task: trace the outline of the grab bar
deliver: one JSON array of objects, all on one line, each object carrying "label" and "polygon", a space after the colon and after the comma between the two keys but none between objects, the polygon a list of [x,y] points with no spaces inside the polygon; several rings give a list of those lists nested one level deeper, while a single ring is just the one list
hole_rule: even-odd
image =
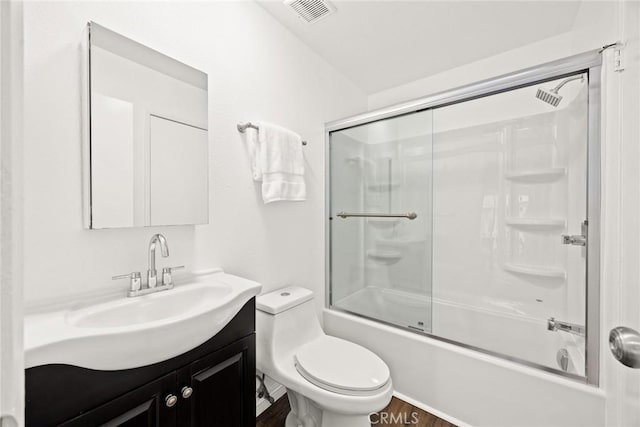
[{"label": "grab bar", "polygon": [[383,218],[405,218],[411,220],[417,219],[417,213],[413,212],[394,214],[388,213],[390,214],[380,213],[349,213],[342,211],[335,214],[339,217],[345,219],[349,217],[360,217]]}]

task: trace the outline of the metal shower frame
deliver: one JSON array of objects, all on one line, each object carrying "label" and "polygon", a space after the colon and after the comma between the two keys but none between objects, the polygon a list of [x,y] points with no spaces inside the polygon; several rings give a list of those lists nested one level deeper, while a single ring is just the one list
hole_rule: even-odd
[{"label": "metal shower frame", "polygon": [[[454,341],[428,333],[422,334],[434,339],[447,342],[553,373],[595,386],[599,385],[600,329],[600,295],[601,163],[601,82],[602,52],[605,47],[488,79],[406,102],[339,120],[326,123],[325,130],[325,307],[332,310],[345,311],[331,306],[331,220],[332,210],[330,194],[331,190],[330,133],[394,117],[467,101],[500,93],[581,73],[587,74],[588,90],[587,206],[588,231],[586,269],[586,352],[585,376],[580,376],[462,343]],[[349,314],[366,318],[360,314],[349,312]],[[372,319],[378,322],[387,323],[378,319]]]}]

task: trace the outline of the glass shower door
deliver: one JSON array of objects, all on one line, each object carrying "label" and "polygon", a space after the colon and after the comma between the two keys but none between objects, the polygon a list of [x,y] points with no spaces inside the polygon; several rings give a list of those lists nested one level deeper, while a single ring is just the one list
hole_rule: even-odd
[{"label": "glass shower door", "polygon": [[[435,109],[434,114],[433,196],[434,234],[433,288],[434,294],[433,335],[511,358],[580,376],[585,376],[586,274],[586,248],[581,242],[587,211],[588,86],[586,76],[541,83]],[[552,88],[566,81],[571,82],[562,88],[563,99],[556,105],[547,104],[537,97],[538,90]]]},{"label": "glass shower door", "polygon": [[431,296],[432,150],[432,110],[427,110],[330,133],[330,230],[331,236],[330,279],[330,305],[335,308],[422,332],[431,332]]},{"label": "glass shower door", "polygon": [[[424,334],[430,337],[592,384],[598,384],[599,350],[600,167],[599,160],[600,68],[573,64],[551,63],[539,70],[530,69],[524,81],[522,72],[444,92],[407,104],[329,124],[329,200],[328,306]],[[400,114],[410,108],[423,108],[416,112]]]}]

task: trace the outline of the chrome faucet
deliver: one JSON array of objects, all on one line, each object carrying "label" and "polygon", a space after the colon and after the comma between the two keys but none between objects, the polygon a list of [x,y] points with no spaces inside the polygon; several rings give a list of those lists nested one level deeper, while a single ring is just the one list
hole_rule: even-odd
[{"label": "chrome faucet", "polygon": [[158,276],[156,268],[156,248],[159,243],[162,256],[169,257],[169,251],[166,239],[162,234],[154,234],[149,242],[148,255],[148,261],[147,282],[145,287],[142,282],[140,272],[133,272],[125,275],[113,276],[112,280],[129,278],[130,282],[130,288],[127,295],[130,297],[140,296],[159,291],[171,289],[174,287],[173,283],[172,274],[173,270],[185,268],[184,266],[170,267],[166,267],[162,269],[162,285],[158,284]]},{"label": "chrome faucet", "polygon": [[150,288],[155,288],[157,284],[157,273],[155,259],[156,255],[156,246],[159,242],[162,256],[167,258],[169,255],[169,251],[166,239],[162,234],[154,234],[149,242],[148,257],[147,286]]}]

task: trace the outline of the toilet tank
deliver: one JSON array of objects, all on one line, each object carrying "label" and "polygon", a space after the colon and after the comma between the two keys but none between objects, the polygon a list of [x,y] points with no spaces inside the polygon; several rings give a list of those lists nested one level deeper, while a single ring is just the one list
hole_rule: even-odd
[{"label": "toilet tank", "polygon": [[275,315],[281,313],[305,302],[313,299],[313,292],[310,290],[305,288],[292,286],[279,289],[265,294],[259,295],[256,299],[256,308],[259,310],[269,314]]},{"label": "toilet tank", "polygon": [[285,287],[256,297],[256,347],[258,369],[268,375],[274,362],[289,354],[298,347],[319,337],[324,335],[318,319],[313,300],[313,294],[311,290],[299,287]]}]

